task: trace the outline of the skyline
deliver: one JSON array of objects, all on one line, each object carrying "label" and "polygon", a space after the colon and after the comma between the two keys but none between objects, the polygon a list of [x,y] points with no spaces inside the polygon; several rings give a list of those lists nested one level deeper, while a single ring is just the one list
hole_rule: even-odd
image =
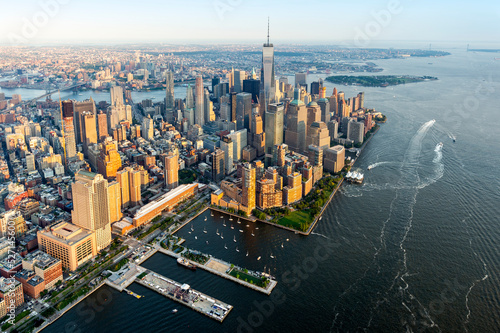
[{"label": "skyline", "polygon": [[4,12],[9,13],[0,23],[0,45],[83,44],[163,43],[167,44],[190,43],[262,43],[266,40],[268,15],[271,22],[271,40],[275,43],[289,43],[308,44],[323,43],[352,45],[362,47],[375,47],[379,43],[404,41],[427,43],[439,41],[466,43],[500,43],[497,32],[500,28],[500,4],[495,4],[490,1],[480,1],[473,7],[464,2],[443,1],[439,3],[425,1],[417,3],[400,0],[374,1],[361,0],[354,3],[336,3],[319,1],[309,8],[296,1],[288,2],[276,1],[271,4],[260,0],[251,2],[223,0],[208,1],[194,0],[188,10],[183,3],[162,3],[158,1],[151,1],[142,6],[135,6],[133,12],[126,2],[98,3],[94,0],[82,3],[66,0],[43,0],[39,1],[28,1],[22,7],[12,3],[3,3]]}]

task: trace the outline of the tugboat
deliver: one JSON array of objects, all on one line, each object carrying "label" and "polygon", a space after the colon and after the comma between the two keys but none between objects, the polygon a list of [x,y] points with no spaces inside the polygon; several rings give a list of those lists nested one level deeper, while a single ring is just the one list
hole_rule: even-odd
[{"label": "tugboat", "polygon": [[192,270],[196,270],[196,266],[191,263],[187,260],[185,258],[179,257],[177,260],[177,262],[178,264],[183,266],[187,268]]}]

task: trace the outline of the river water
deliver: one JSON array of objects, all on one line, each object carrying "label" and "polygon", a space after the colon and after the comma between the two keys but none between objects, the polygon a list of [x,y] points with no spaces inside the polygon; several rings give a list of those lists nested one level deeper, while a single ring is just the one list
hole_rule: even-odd
[{"label": "river water", "polygon": [[[338,87],[349,97],[361,90],[365,91],[365,106],[373,107],[387,115],[388,120],[365,148],[356,166],[365,170],[365,183],[361,185],[344,184],[329,206],[312,234],[306,237],[262,224],[239,224],[215,213],[206,212],[193,221],[194,233],[187,226],[177,234],[187,239],[186,245],[250,269],[265,270],[277,277],[278,283],[272,298],[201,270],[191,271],[178,266],[175,260],[158,253],[142,265],[230,304],[235,308],[221,324],[134,283],[129,289],[146,297],[140,299],[103,287],[46,329],[46,332],[310,332],[498,332],[500,328],[500,234],[499,230],[500,148],[498,137],[500,125],[500,61],[494,61],[491,54],[451,50],[452,56],[441,58],[390,59],[376,62],[386,70],[381,74],[407,74],[436,76],[440,80],[385,88]],[[329,95],[334,85],[326,83]]]}]

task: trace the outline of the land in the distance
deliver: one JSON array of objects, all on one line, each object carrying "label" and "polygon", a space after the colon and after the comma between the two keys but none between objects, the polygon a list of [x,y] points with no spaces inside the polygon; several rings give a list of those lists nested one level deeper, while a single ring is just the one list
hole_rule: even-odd
[{"label": "land in the distance", "polygon": [[438,80],[438,78],[429,76],[420,76],[398,75],[356,76],[337,75],[335,76],[331,76],[326,78],[327,81],[337,84],[352,85],[357,85],[365,87],[384,87],[398,85],[403,84],[420,82]]}]

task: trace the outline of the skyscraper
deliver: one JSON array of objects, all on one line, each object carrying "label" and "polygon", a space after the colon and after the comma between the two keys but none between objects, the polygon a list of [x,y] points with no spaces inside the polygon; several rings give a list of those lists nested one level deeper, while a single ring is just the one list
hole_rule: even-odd
[{"label": "skyscraper", "polygon": [[64,134],[66,161],[76,156],[76,141],[75,136],[73,115],[74,115],[73,105],[73,101],[62,101],[63,115],[63,122]]},{"label": "skyscraper", "polygon": [[75,138],[76,144],[84,144],[85,140],[84,141],[85,136],[83,130],[83,125],[81,119],[82,113],[86,111],[91,113],[96,114],[95,104],[92,98],[81,102],[73,101],[73,110],[74,114],[73,117],[75,134]]},{"label": "skyscraper", "polygon": [[122,209],[124,209],[130,206],[130,192],[129,177],[128,168],[126,168],[121,170],[116,173],[116,178],[120,185],[121,195],[121,205]]},{"label": "skyscraper", "polygon": [[242,205],[248,208],[247,211],[252,211],[256,206],[256,170],[254,166],[249,163],[245,163],[243,167],[242,188]]},{"label": "skyscraper", "polygon": [[124,105],[123,92],[123,91],[122,87],[118,86],[115,86],[110,88],[110,94],[111,106],[114,107],[120,106]]},{"label": "skyscraper", "polygon": [[220,142],[220,149],[224,151],[225,163],[225,171],[227,175],[233,171],[233,157],[234,153],[233,142],[231,138],[227,136],[223,136]]},{"label": "skyscraper", "polygon": [[90,231],[95,231],[96,236],[97,252],[108,246],[111,242],[111,233],[108,191],[108,182],[104,179],[102,175],[80,170],[75,176],[75,181],[72,186],[73,205],[72,220],[74,224]]},{"label": "skyscraper", "polygon": [[169,154],[164,154],[163,159],[165,175],[165,184],[168,189],[172,189],[176,188],[179,184],[178,179],[178,169],[179,171],[178,155],[172,152],[167,153]]},{"label": "skyscraper", "polygon": [[99,173],[103,175],[107,179],[111,178],[115,178],[117,171],[121,168],[122,164],[120,155],[117,150],[117,142],[108,137],[101,145],[101,149],[100,154],[97,160],[98,168]]},{"label": "skyscraper", "polygon": [[165,105],[167,110],[173,109],[175,105],[174,90],[174,77],[172,72],[171,71],[167,71],[166,73],[165,71],[166,83],[166,94]]},{"label": "skyscraper", "polygon": [[260,89],[260,81],[256,79],[245,79],[247,80],[243,80],[243,92],[250,93],[252,96],[252,101],[253,103],[257,103],[258,101]]},{"label": "skyscraper", "polygon": [[239,93],[241,93],[243,90],[243,80],[244,80],[246,75],[245,71],[236,70],[235,72],[234,70],[234,92]]},{"label": "skyscraper", "polygon": [[195,110],[195,123],[200,125],[201,126],[205,125],[204,108],[204,93],[203,78],[201,74],[196,77],[195,94],[196,105]]},{"label": "skyscraper", "polygon": [[287,129],[285,133],[285,142],[289,147],[289,149],[298,153],[304,153],[306,149],[307,121],[307,112],[306,107],[304,103],[300,98],[300,90],[296,89],[294,92],[294,100],[290,102],[289,109],[287,115]]},{"label": "skyscraper", "polygon": [[85,111],[81,114],[81,118],[80,122],[82,126],[82,136],[84,151],[86,155],[88,152],[88,147],[92,144],[97,143],[97,135],[96,122],[95,113],[89,111]]},{"label": "skyscraper", "polygon": [[212,154],[212,180],[217,183],[224,179],[225,173],[224,151],[218,148],[216,148],[214,152]]},{"label": "skyscraper", "polygon": [[142,137],[147,140],[151,140],[153,138],[154,134],[154,127],[153,120],[149,114],[148,116],[143,118],[141,132],[142,130]]},{"label": "skyscraper", "polygon": [[236,96],[236,119],[237,131],[245,128],[250,131],[250,124],[251,118],[250,120],[252,109],[252,95],[249,93],[238,93]]},{"label": "skyscraper", "polygon": [[267,42],[263,45],[262,56],[261,83],[260,101],[263,111],[267,110],[269,104],[275,102],[276,88],[275,72],[274,57],[274,46],[269,41],[269,22],[268,25],[268,29]]},{"label": "skyscraper", "polygon": [[262,118],[258,113],[254,113],[252,119],[251,134],[252,132],[252,140],[251,145],[255,148],[257,152],[257,156],[263,156],[265,153],[265,134],[263,130],[263,123]]},{"label": "skyscraper", "polygon": [[101,111],[100,111],[97,116],[98,129],[98,133],[99,141],[101,141],[105,139],[108,135],[108,131],[107,114],[106,114]]},{"label": "skyscraper", "polygon": [[273,158],[272,157],[273,146],[283,143],[284,114],[284,103],[276,103],[274,104],[270,104],[265,114],[265,137],[266,143],[265,145],[266,161],[269,162],[269,158]]}]

